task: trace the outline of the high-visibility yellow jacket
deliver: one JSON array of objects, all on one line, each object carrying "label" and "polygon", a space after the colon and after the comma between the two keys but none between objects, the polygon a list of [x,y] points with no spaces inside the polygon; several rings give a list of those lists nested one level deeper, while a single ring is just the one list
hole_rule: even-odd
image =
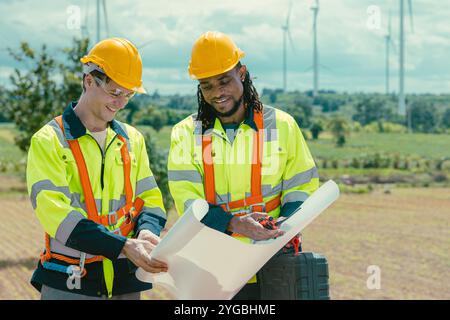
[{"label": "high-visibility yellow jacket", "polygon": [[[62,254],[69,257],[80,258],[81,251],[86,253],[88,259],[97,255],[103,256],[107,259],[86,265],[87,275],[81,279],[81,289],[72,289],[77,293],[93,296],[121,294],[146,290],[152,287],[137,280],[134,274],[135,267],[121,252],[127,237],[112,232],[121,226],[125,217],[118,220],[116,224],[104,226],[87,219],[86,206],[82,187],[75,160],[66,139],[77,139],[86,163],[92,189],[99,215],[107,215],[115,212],[125,204],[124,185],[124,172],[120,149],[123,143],[116,135],[121,135],[126,139],[131,161],[131,181],[134,197],[140,197],[144,202],[144,207],[136,222],[134,230],[127,236],[131,237],[145,228],[158,235],[167,221],[161,193],[151,171],[143,137],[135,128],[115,120],[111,122],[107,129],[106,146],[104,155],[95,139],[83,125],[72,108],[77,104],[73,101],[64,111],[63,116],[64,134],[55,120],[49,122],[33,135],[28,155],[27,172],[27,184],[32,206],[45,232],[50,235],[50,247],[52,253]],[[68,275],[45,269],[39,264],[33,275],[31,282],[39,291],[42,284],[62,290],[69,291],[66,283]],[[58,259],[53,262],[63,264]]]},{"label": "high-visibility yellow jacket", "polygon": [[[263,109],[264,133],[264,139],[262,163],[262,192],[265,203],[281,194],[281,206],[267,213],[275,218],[292,213],[319,186],[319,178],[317,169],[300,129],[293,117],[283,111],[265,105]],[[238,127],[233,143],[231,143],[219,119],[216,119],[212,129],[212,149],[216,195],[216,202],[221,203],[239,200],[250,195],[251,191],[251,170],[253,143],[253,135],[256,126],[253,120],[253,110],[249,109],[245,119]],[[204,131],[199,121],[196,121],[196,115],[192,115],[174,126],[171,135],[171,146],[169,154],[168,166],[169,188],[179,215],[182,215],[194,199],[205,199],[204,184],[204,171],[202,157],[202,135]],[[219,207],[210,206],[210,210],[202,221],[207,225],[217,230],[225,232],[231,216]],[[238,237],[242,241],[251,242],[248,238]]]}]

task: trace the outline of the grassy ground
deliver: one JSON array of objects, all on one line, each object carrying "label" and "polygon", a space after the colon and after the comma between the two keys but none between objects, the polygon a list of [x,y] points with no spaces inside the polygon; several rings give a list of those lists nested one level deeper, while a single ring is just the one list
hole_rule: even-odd
[{"label": "grassy ground", "polygon": [[324,133],[318,141],[308,140],[308,145],[311,149],[311,153],[316,157],[331,159],[349,159],[360,156],[362,154],[372,154],[378,152],[397,154],[404,156],[415,156],[432,159],[437,159],[449,156],[450,136],[442,134],[424,134],[416,133],[412,134],[388,133],[376,133],[352,132],[345,145],[341,148],[334,147],[334,142],[330,134]]},{"label": "grassy ground", "polygon": [[[329,261],[331,293],[332,299],[450,299],[450,283],[444,279],[450,268],[449,244],[450,188],[418,188],[400,189],[392,187],[390,194],[383,193],[381,189],[367,194],[343,194],[337,202],[304,231],[304,249],[325,254]],[[0,257],[0,299],[38,299],[38,294],[29,284],[29,280],[43,246],[43,233],[31,208],[24,183],[17,177],[24,174],[9,170],[0,174],[0,200],[1,212],[0,237],[2,253]],[[375,152],[394,153],[405,156],[414,155],[431,159],[437,159],[448,156],[449,135],[353,133],[344,148],[335,148],[331,136],[325,132],[319,141],[308,141],[312,154],[316,157],[340,160]],[[0,124],[0,161],[16,164],[25,156],[14,144],[14,127],[10,124]],[[380,169],[357,169],[347,168],[331,169],[321,169],[321,175],[331,177],[347,174],[358,176],[376,175],[387,177],[393,175],[417,175],[406,170]],[[141,131],[149,131],[160,148],[169,148],[171,127],[164,127],[158,132],[148,127],[141,127]],[[368,276],[367,269],[369,265],[378,265],[381,271],[381,290],[369,290],[366,285]],[[145,299],[166,299],[170,298],[164,290],[157,288],[143,294]],[[168,227],[174,222],[176,216],[172,211],[169,216]]]},{"label": "grassy ground", "polygon": [[[414,156],[432,159],[438,159],[449,156],[448,149],[450,145],[450,135],[440,134],[423,134],[417,133],[411,134],[389,133],[378,133],[352,132],[343,148],[336,148],[332,136],[327,132],[320,134],[320,139],[316,141],[312,140],[307,141],[309,147],[314,157],[333,159],[349,159],[360,156],[362,154],[372,154],[378,152],[394,154],[398,154],[402,156]],[[14,138],[15,130],[12,124],[0,124],[0,146],[1,148],[0,157],[16,160],[24,155],[21,152],[14,144]],[[157,132],[152,127],[146,126],[140,126],[137,128],[143,132],[149,132],[156,142],[158,146],[164,149],[168,149],[170,145],[170,139],[171,127],[167,126]]]},{"label": "grassy ground", "polygon": [[[446,135],[420,134],[404,134],[353,132],[346,145],[341,148],[335,147],[332,137],[328,132],[323,132],[318,141],[310,140],[306,141],[320,169],[320,177],[327,179],[331,178],[339,181],[343,175],[350,176],[357,183],[387,183],[391,182],[402,183],[413,186],[450,186],[450,160],[447,160],[443,171],[430,170],[426,165],[425,159],[430,159],[433,169],[437,160],[448,157],[448,147],[450,143],[450,136]],[[20,176],[24,174],[26,155],[14,145],[15,127],[11,124],[0,124],[0,174]],[[376,153],[385,154],[391,161],[392,167],[395,154],[401,157],[400,164],[404,163],[406,158],[410,162],[410,169],[378,168],[366,169],[346,167],[355,157],[360,164],[365,155],[372,155]],[[171,127],[167,126],[158,131],[148,126],[139,126],[138,129],[150,135],[154,140],[158,148],[168,151],[170,144]],[[327,165],[325,169],[324,159],[327,159]],[[420,168],[415,166],[420,164]]]},{"label": "grassy ground", "polygon": [[[352,132],[346,145],[341,148],[336,148],[332,136],[327,132],[320,135],[320,139],[316,141],[308,139],[307,143],[314,157],[332,159],[349,159],[360,156],[363,154],[373,154],[377,152],[396,154],[403,156],[413,156],[431,159],[438,159],[449,156],[448,149],[450,145],[450,136],[442,134],[421,134],[417,133],[411,134],[389,133],[376,133]],[[146,126],[139,126],[140,131],[149,131],[151,136],[155,138],[157,145],[162,148],[168,148],[170,145],[170,139],[171,127],[166,126],[157,133],[153,128]]]},{"label": "grassy ground", "polygon": [[172,127],[168,126],[163,127],[160,131],[155,131],[152,127],[146,126],[139,126],[138,128],[142,133],[146,132],[150,133],[150,136],[155,139],[156,145],[160,148],[165,149],[169,149],[170,145],[170,139],[171,131]]},{"label": "grassy ground", "polygon": [[8,123],[0,123],[0,161],[15,162],[19,161],[25,157],[25,155],[14,143],[14,139],[16,131],[13,125]]},{"label": "grassy ground", "polygon": [[[445,280],[450,266],[449,243],[450,189],[440,188],[410,188],[406,189],[393,189],[389,195],[377,190],[369,194],[343,194],[335,204],[313,222],[304,232],[304,250],[322,253],[328,258],[330,275],[330,287],[332,299],[450,299],[450,282]],[[43,247],[43,238],[42,229],[33,213],[28,197],[19,191],[7,193],[5,186],[0,192],[0,217],[2,221],[0,225],[0,240],[2,251],[0,259],[0,299],[38,299],[39,295],[29,283],[32,272],[38,261],[39,254]],[[367,289],[366,282],[369,276],[366,269],[371,265],[379,266],[381,273],[381,289],[373,290]],[[143,293],[143,299],[169,299],[167,292],[160,288]],[[13,178],[6,180],[3,176],[0,180],[2,186],[10,185],[15,186],[16,190],[21,190],[21,182]],[[172,225],[176,219],[174,212],[170,212],[168,226]]]}]

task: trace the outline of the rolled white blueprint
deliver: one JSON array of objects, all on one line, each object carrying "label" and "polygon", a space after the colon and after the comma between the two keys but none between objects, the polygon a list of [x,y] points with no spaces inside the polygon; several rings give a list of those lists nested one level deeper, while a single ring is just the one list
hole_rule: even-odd
[{"label": "rolled white blueprint", "polygon": [[281,224],[280,228],[286,232],[279,238],[247,244],[225,234],[205,226],[200,221],[206,214],[208,210],[208,204],[203,200],[196,200],[180,219],[175,224],[152,252],[151,256],[168,264],[168,273],[150,274],[139,267],[135,275],[140,281],[149,282],[163,286],[168,289],[176,299],[231,299],[263,265],[293,237],[302,230],[339,197],[339,189],[335,182],[330,180],[324,184],[305,201],[299,209]]}]

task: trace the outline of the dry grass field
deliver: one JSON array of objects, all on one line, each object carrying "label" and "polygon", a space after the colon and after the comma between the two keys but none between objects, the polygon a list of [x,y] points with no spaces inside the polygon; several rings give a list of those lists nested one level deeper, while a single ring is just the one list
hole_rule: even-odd
[{"label": "dry grass field", "polygon": [[[450,189],[440,188],[413,188],[409,189],[393,189],[389,195],[377,190],[369,194],[343,194],[335,204],[313,222],[304,232],[304,251],[312,251],[324,254],[328,258],[330,274],[330,291],[332,299],[450,299],[450,283],[447,279],[450,269]],[[42,230],[32,210],[27,196],[22,191],[24,186],[15,178],[0,177],[0,216],[1,220],[0,231],[1,254],[0,259],[0,299],[39,299],[39,293],[28,283],[43,245],[43,237]],[[369,276],[366,269],[371,265],[377,265],[381,271],[381,289],[368,289],[366,283]],[[171,297],[163,290],[157,288],[144,294],[143,299],[167,299]],[[168,225],[174,224],[175,216],[171,211]]]}]

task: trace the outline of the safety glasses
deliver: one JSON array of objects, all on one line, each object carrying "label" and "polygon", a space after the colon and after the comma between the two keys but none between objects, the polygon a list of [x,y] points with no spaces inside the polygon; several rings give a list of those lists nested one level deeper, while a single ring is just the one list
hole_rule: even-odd
[{"label": "safety glasses", "polygon": [[126,99],[127,101],[134,97],[135,93],[135,92],[126,93],[122,90],[117,88],[113,89],[107,89],[105,81],[102,80],[96,77],[93,77],[97,84],[101,87],[104,92],[112,98],[117,99],[122,97]]}]

